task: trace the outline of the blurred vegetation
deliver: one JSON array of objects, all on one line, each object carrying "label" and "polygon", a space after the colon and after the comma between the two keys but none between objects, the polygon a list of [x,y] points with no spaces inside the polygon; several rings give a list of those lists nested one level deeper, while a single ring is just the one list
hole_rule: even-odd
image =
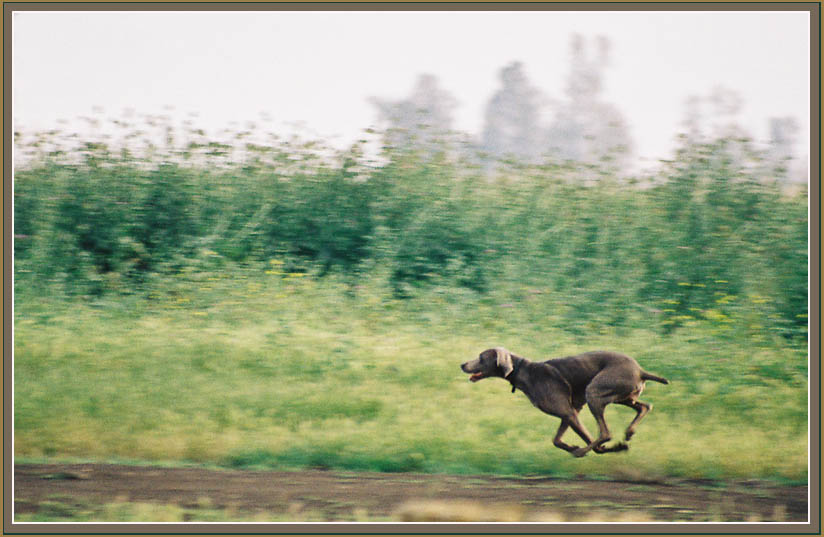
[{"label": "blurred vegetation", "polygon": [[[745,139],[684,139],[678,155],[649,177],[621,177],[611,168],[559,160],[530,165],[503,161],[491,169],[453,144],[387,146],[370,158],[364,142],[338,152],[317,143],[240,133],[232,140],[211,141],[191,127],[180,138],[168,127],[167,144],[132,147],[104,141],[66,143],[58,132],[16,136],[16,149],[29,159],[16,169],[14,186],[15,354],[15,455],[19,457],[180,460],[244,467],[316,467],[395,471],[631,475],[719,478],[738,476],[806,480],[807,467],[807,191],[802,187],[788,190]],[[648,387],[646,395],[655,405],[620,467],[595,456],[576,461],[550,444],[557,422],[531,408],[526,398],[509,396],[508,384],[470,385],[457,364],[492,345],[504,345],[530,358],[540,359],[609,347],[635,356],[646,369],[672,379],[672,385]],[[611,408],[608,420],[617,432],[632,415]]]},{"label": "blurred vegetation", "polygon": [[155,282],[186,271],[256,265],[269,271],[276,262],[282,269],[322,277],[332,272],[342,274],[353,286],[370,282],[388,283],[394,297],[411,298],[424,286],[459,287],[483,294],[529,287],[553,299],[562,328],[578,332],[600,326],[659,327],[664,333],[697,318],[722,331],[744,330],[754,339],[777,333],[804,341],[807,323],[807,190],[783,191],[782,184],[741,158],[741,141],[720,139],[688,144],[654,176],[630,180],[569,162],[527,166],[510,165],[490,173],[447,148],[437,154],[387,146],[378,161],[364,158],[361,144],[337,153],[314,143],[281,142],[265,146],[252,144],[215,153],[209,143],[200,156],[167,147],[164,154],[140,157],[93,143],[68,156],[45,156],[15,174],[15,282],[19,297],[35,291],[64,297],[145,294]]},{"label": "blurred vegetation", "polygon": [[[46,295],[19,299],[15,309],[15,456],[23,459],[185,461],[239,468],[332,468],[368,471],[612,476],[619,478],[763,478],[805,482],[807,474],[807,350],[786,345],[781,335],[758,341],[724,332],[695,319],[665,337],[651,329],[602,326],[580,334],[564,329],[552,293],[536,294],[528,287],[514,295],[430,286],[411,299],[393,299],[390,287],[372,284],[355,289],[336,272],[320,280],[274,266],[265,272],[256,267],[183,272],[158,285],[149,297],[108,295],[86,300],[67,300]],[[497,343],[536,360],[601,348],[618,349],[637,358],[645,369],[670,378],[671,385],[648,384],[643,398],[656,406],[640,427],[629,453],[577,459],[550,444],[559,420],[536,411],[522,394],[511,394],[508,383],[498,380],[470,383],[458,364]],[[635,415],[630,409],[608,407],[607,421],[618,435]],[[590,432],[597,427],[586,409],[581,416]]]}]

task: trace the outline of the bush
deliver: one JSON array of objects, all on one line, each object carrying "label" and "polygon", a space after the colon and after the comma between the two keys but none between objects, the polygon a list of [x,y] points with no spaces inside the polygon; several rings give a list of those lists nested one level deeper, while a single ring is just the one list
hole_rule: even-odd
[{"label": "bush", "polygon": [[718,140],[687,146],[643,188],[605,171],[584,186],[578,177],[594,173],[575,164],[501,167],[494,172],[480,170],[448,151],[420,153],[402,148],[387,149],[379,166],[364,159],[357,147],[337,155],[322,147],[284,142],[277,146],[259,146],[232,161],[230,144],[201,144],[210,150],[196,158],[167,150],[158,156],[139,158],[130,152],[111,153],[102,145],[86,144],[79,163],[47,155],[15,174],[15,273],[18,281],[33,273],[43,285],[62,285],[66,293],[95,294],[138,291],[147,278],[198,270],[203,255],[230,263],[267,265],[272,260],[321,277],[337,271],[353,282],[382,275],[395,297],[411,298],[419,288],[434,285],[516,297],[528,289],[554,293],[546,308],[563,305],[562,316],[570,330],[594,326],[626,326],[638,321],[658,324],[665,333],[698,319],[726,327],[737,320],[747,327],[805,339],[807,319],[807,236],[806,191],[791,196],[761,170],[740,159],[740,141]]}]

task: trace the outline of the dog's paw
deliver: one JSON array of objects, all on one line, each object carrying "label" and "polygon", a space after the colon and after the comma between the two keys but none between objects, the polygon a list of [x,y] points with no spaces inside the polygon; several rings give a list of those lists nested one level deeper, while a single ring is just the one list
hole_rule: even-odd
[{"label": "dog's paw", "polygon": [[623,442],[620,442],[610,446],[601,445],[596,447],[593,447],[593,451],[599,454],[610,453],[625,451],[629,449],[629,445]]},{"label": "dog's paw", "polygon": [[577,458],[583,457],[587,452],[588,450],[584,447],[580,447],[571,451],[572,455]]}]

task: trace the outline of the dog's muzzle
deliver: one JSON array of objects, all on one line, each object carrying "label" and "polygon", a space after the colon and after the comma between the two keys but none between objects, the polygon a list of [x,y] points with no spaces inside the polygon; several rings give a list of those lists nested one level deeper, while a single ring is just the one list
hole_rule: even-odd
[{"label": "dog's muzzle", "polygon": [[473,373],[467,370],[467,366],[469,362],[467,362],[461,365],[462,372],[463,371],[470,374],[469,380],[473,382],[477,382],[486,376],[483,372],[477,372]]}]

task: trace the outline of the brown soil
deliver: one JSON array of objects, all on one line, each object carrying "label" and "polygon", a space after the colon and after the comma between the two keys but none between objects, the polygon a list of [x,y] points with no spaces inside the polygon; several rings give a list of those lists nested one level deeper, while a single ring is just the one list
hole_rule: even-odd
[{"label": "brown soil", "polygon": [[442,520],[561,521],[565,520],[728,521],[807,521],[807,486],[782,486],[756,481],[740,481],[721,484],[691,481],[665,483],[543,478],[523,478],[414,474],[392,474],[313,470],[291,472],[218,470],[197,468],[169,468],[98,464],[19,464],[14,467],[14,513],[42,512],[43,504],[58,501],[103,505],[118,502],[143,502],[180,505],[196,514],[199,509],[221,509],[238,516],[278,516],[278,520]]}]

